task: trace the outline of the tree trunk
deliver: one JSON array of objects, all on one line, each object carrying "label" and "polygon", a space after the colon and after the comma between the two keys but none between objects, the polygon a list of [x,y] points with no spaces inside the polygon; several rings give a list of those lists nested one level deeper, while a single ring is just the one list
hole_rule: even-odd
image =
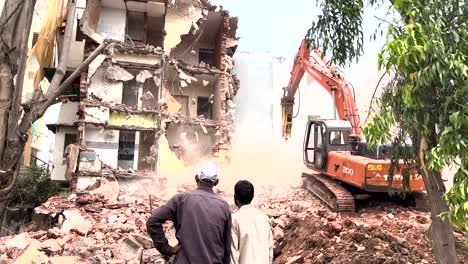
[{"label": "tree trunk", "polygon": [[2,157],[7,133],[7,127],[8,115],[10,108],[12,91],[13,89],[13,76],[10,65],[5,62],[0,64],[0,157]]},{"label": "tree trunk", "polygon": [[449,210],[449,208],[443,197],[446,190],[440,172],[428,170],[425,158],[428,146],[425,136],[421,136],[419,144],[419,162],[421,166],[421,172],[424,179],[426,189],[431,207],[431,218],[432,222],[431,225],[432,247],[433,253],[437,264],[452,264],[457,263],[457,257],[455,247],[455,243],[452,226],[448,220],[439,217],[440,214]]},{"label": "tree trunk", "polygon": [[[109,42],[105,41],[87,57],[71,75],[67,79],[63,81],[65,74],[70,45],[72,36],[73,24],[76,12],[76,0],[69,0],[69,9],[65,31],[65,36],[56,72],[53,77],[45,96],[40,89],[35,90],[29,104],[24,107],[20,106],[21,95],[22,87],[17,86],[23,84],[22,80],[17,80],[16,85],[10,93],[13,97],[13,101],[10,105],[8,116],[0,120],[7,129],[3,136],[6,137],[3,147],[3,152],[0,156],[0,217],[2,217],[9,200],[14,190],[16,180],[18,173],[18,162],[20,161],[28,135],[28,132],[31,127],[32,123],[42,116],[49,107],[57,102],[57,98],[88,66],[97,56],[109,46]],[[10,40],[8,43],[0,42],[0,65],[7,64],[11,72],[5,80],[0,76],[0,83],[13,83],[13,76],[17,71],[19,75],[24,73],[24,63],[26,56],[27,49],[25,45],[30,28],[35,0],[6,0],[5,7],[9,7],[8,12],[4,11],[0,18],[0,32],[2,32],[2,39],[6,33],[5,39]],[[16,43],[11,40],[20,40],[19,34],[25,41]],[[15,53],[15,63],[13,66],[11,54]],[[10,24],[10,22],[18,20],[22,23]],[[14,52],[10,51],[10,47],[14,47]],[[17,28],[18,25],[27,27]],[[18,33],[14,36],[11,36],[13,33]]]}]

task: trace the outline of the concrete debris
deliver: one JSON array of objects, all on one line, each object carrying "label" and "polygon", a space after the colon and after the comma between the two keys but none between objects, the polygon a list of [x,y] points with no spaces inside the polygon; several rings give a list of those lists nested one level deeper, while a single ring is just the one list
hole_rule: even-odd
[{"label": "concrete debris", "polygon": [[238,46],[239,42],[239,40],[237,39],[232,38],[228,38],[226,41],[226,46],[229,48],[233,47]]},{"label": "concrete debris", "polygon": [[63,210],[68,208],[72,208],[74,207],[74,203],[66,199],[65,197],[61,196],[55,196],[50,198],[46,201],[46,202],[39,206],[34,209],[35,214],[39,214],[50,215],[54,217],[59,213],[63,212]]},{"label": "concrete debris", "polygon": [[189,84],[193,83],[191,82],[194,81],[198,81],[198,79],[185,73],[185,72],[181,70],[177,71],[179,72],[179,78]]},{"label": "concrete debris", "polygon": [[156,76],[154,76],[153,79],[156,86],[156,87],[160,87],[161,83],[161,79]]},{"label": "concrete debris", "polygon": [[303,263],[304,258],[301,256],[296,256],[291,258],[285,263],[288,264],[296,264]]},{"label": "concrete debris", "polygon": [[106,55],[100,54],[89,64],[88,69],[88,75],[87,77],[88,83],[89,81],[96,71],[101,65],[104,61],[106,59]]},{"label": "concrete debris", "polygon": [[140,263],[140,261],[142,257],[143,250],[143,246],[135,239],[130,235],[130,236],[123,238],[121,242],[120,243],[120,253],[123,259],[128,262],[135,263]]},{"label": "concrete debris", "polygon": [[49,256],[55,256],[61,253],[62,247],[56,239],[50,239],[43,241],[38,247],[39,250],[46,253]]},{"label": "concrete debris", "polygon": [[181,80],[180,83],[181,87],[184,88],[188,86],[187,82],[183,80]]},{"label": "concrete debris", "polygon": [[200,122],[200,126],[205,134],[209,133],[208,132],[205,126],[201,123]]},{"label": "concrete debris", "polygon": [[106,70],[106,71],[105,75],[107,79],[117,81],[128,81],[133,79],[136,77],[121,67],[117,65],[110,65]]},{"label": "concrete debris", "polygon": [[[146,233],[146,221],[150,213],[149,202],[146,200],[136,201],[133,195],[130,197],[127,189],[115,191],[120,195],[116,201],[111,201],[98,194],[90,192],[98,192],[99,187],[88,193],[77,193],[74,202],[58,197],[51,197],[45,204],[41,205],[42,210],[35,210],[43,213],[47,211],[42,208],[48,208],[48,212],[55,215],[49,219],[55,226],[46,231],[24,233],[10,237],[0,238],[0,263],[120,263],[166,263],[165,259],[154,248],[151,240]],[[165,228],[171,241],[176,241],[174,230],[166,226]],[[164,201],[154,196],[151,203],[155,207],[159,207]],[[58,215],[65,219],[61,228],[59,228]],[[134,200],[130,203],[124,202],[126,200]],[[148,198],[148,193],[142,195]],[[138,188],[139,194],[142,188]],[[101,187],[106,185],[101,183]]]},{"label": "concrete debris", "polygon": [[147,80],[146,79],[153,77],[152,73],[151,72],[147,70],[144,70],[139,72],[136,78],[137,82],[142,83],[143,83]]},{"label": "concrete debris", "polygon": [[[372,205],[353,215],[344,215],[330,212],[306,191],[299,188],[286,188],[263,186],[256,186],[256,197],[253,204],[267,214],[273,227],[275,264],[294,263],[434,263],[430,243],[425,236],[430,223],[421,224],[415,219],[429,219],[429,213],[416,211],[412,209],[389,205],[380,208]],[[52,197],[36,211],[54,214],[50,219],[53,226],[47,231],[29,232],[10,237],[0,238],[0,263],[31,263],[32,259],[43,261],[39,263],[168,263],[154,247],[146,232],[146,221],[150,214],[149,192],[162,194],[157,186],[150,183],[165,182],[164,178],[139,182],[131,188],[124,188],[122,183],[118,191],[119,195],[116,201],[110,203],[103,194],[91,193],[97,189],[76,193],[76,198],[70,201],[64,198]],[[220,185],[215,191],[223,196],[234,209],[232,191]],[[171,245],[178,244],[172,224],[165,224],[164,229]],[[88,231],[77,232],[71,229],[72,224],[87,222],[91,223]],[[157,208],[164,203],[166,199],[151,195],[152,207]],[[175,187],[177,191],[190,191],[196,188],[194,184],[183,184]],[[459,250],[459,258],[463,264],[468,258],[467,251]],[[463,247],[464,236],[459,234],[456,238],[458,247]],[[60,229],[60,217],[66,218]],[[385,217],[390,213],[394,215],[392,219]],[[72,223],[68,223],[70,218],[75,219]],[[365,213],[365,217],[360,216]]]},{"label": "concrete debris", "polygon": [[117,181],[115,180],[110,181],[105,178],[103,178],[100,183],[100,187],[90,192],[93,194],[93,193],[98,194],[102,194],[107,201],[111,203],[115,203],[117,200],[119,192],[119,185]]},{"label": "concrete debris", "polygon": [[[330,212],[324,208],[315,206],[297,210],[291,207],[288,214],[280,216],[272,216],[275,244],[274,253],[276,257],[274,263],[288,263],[293,260],[299,263],[426,263],[433,263],[430,244],[425,237],[429,224],[422,224],[414,220],[421,217],[426,218],[429,213],[416,211],[408,208],[402,208],[395,205],[388,204],[378,209],[372,207],[370,211],[361,209],[365,216],[357,215],[342,215]],[[461,259],[468,259],[467,255],[462,253]],[[282,218],[286,216],[285,228]],[[394,217],[388,217],[389,213]]]},{"label": "concrete debris", "polygon": [[195,21],[192,22],[192,26],[194,29],[194,34],[196,34],[196,33],[199,29],[199,27]]},{"label": "concrete debris", "polygon": [[88,234],[92,227],[92,225],[91,221],[85,219],[81,213],[79,209],[75,209],[64,210],[63,214],[66,220],[65,221],[62,226],[61,231],[67,234],[73,231],[80,235],[85,236]]},{"label": "concrete debris", "polygon": [[24,252],[16,259],[15,259],[13,263],[16,264],[20,264],[39,263],[47,263],[47,258],[46,254],[38,249],[40,245],[40,242],[36,240],[33,240],[28,246]]},{"label": "concrete debris", "polygon": [[207,80],[202,80],[202,83],[204,87],[208,86],[209,83],[211,83]]},{"label": "concrete debris", "polygon": [[76,256],[56,256],[48,259],[49,262],[47,263],[52,264],[78,264],[85,263],[85,260],[82,259]]},{"label": "concrete debris", "polygon": [[143,100],[151,100],[155,99],[154,95],[149,91],[147,91],[142,97]]},{"label": "concrete debris", "polygon": [[170,93],[164,86],[163,89],[162,97],[166,106],[166,111],[170,113],[178,113],[180,110],[182,106]]}]

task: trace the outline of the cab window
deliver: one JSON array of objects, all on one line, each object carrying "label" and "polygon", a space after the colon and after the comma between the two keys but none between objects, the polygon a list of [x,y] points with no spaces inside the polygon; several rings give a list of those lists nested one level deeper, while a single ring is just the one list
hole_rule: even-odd
[{"label": "cab window", "polygon": [[348,143],[349,131],[331,130],[329,136],[329,143],[332,145],[345,145]]}]

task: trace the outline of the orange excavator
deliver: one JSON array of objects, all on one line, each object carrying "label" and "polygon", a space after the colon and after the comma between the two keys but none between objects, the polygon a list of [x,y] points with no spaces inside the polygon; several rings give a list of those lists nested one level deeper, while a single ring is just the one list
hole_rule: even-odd
[{"label": "orange excavator", "polygon": [[[392,147],[383,145],[374,150],[369,149],[366,143],[361,141],[360,120],[351,86],[341,75],[336,68],[322,58],[320,51],[310,49],[310,38],[307,36],[302,42],[295,59],[288,86],[284,88],[284,93],[281,100],[282,112],[282,134],[285,139],[290,138],[293,120],[294,97],[299,87],[300,82],[305,73],[312,77],[332,96],[334,107],[334,119],[321,119],[310,117],[306,125],[303,147],[303,156],[304,164],[314,173],[302,173],[303,186],[334,210],[341,212],[355,212],[355,199],[368,197],[370,193],[391,191],[396,192],[406,191],[403,187],[403,178],[401,173],[404,168],[403,161],[400,165],[400,170],[395,170],[392,176],[390,174]],[[422,197],[425,190],[423,180],[419,174],[413,173],[409,181],[410,192],[416,197]],[[388,177],[392,177],[390,184]]]}]

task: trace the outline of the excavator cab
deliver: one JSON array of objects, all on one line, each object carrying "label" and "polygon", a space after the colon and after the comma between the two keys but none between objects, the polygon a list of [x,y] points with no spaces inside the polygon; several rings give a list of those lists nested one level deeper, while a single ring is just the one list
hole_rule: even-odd
[{"label": "excavator cab", "polygon": [[350,122],[342,120],[309,119],[306,126],[303,148],[303,154],[304,164],[309,167],[312,167],[318,170],[326,170],[328,151],[351,151],[350,137],[352,130]]}]

